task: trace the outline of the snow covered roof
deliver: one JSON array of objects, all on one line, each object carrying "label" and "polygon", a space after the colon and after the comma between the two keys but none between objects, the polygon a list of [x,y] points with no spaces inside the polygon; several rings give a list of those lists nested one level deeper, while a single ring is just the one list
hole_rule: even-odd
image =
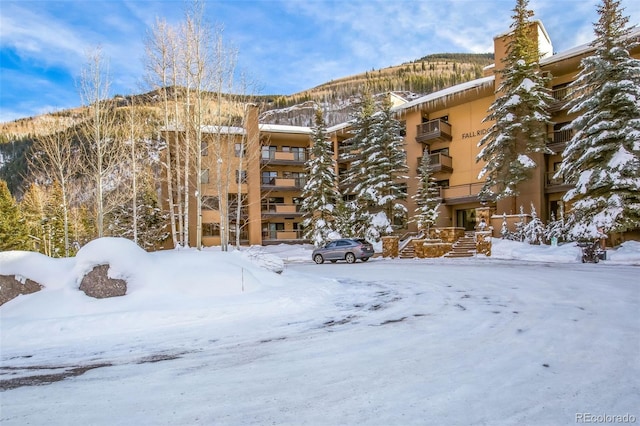
[{"label": "snow covered roof", "polygon": [[244,135],[246,132],[244,128],[235,126],[221,126],[210,125],[206,126],[202,126],[202,133],[221,134],[227,134]]},{"label": "snow covered roof", "polygon": [[[547,58],[541,60],[540,63],[541,66],[549,65],[558,62],[574,57],[579,56],[594,50],[594,46],[591,45],[592,42],[583,44],[559,53]],[[629,38],[635,38],[640,37],[640,26],[630,31]]]},{"label": "snow covered roof", "polygon": [[351,127],[355,120],[348,120],[350,121],[343,122],[327,128],[327,132],[330,133],[336,132],[347,129],[347,128]]},{"label": "snow covered roof", "polygon": [[311,134],[312,130],[310,127],[304,126],[280,125],[274,124],[259,124],[259,128],[261,132],[281,133],[298,134]]},{"label": "snow covered roof", "polygon": [[493,89],[495,77],[493,76],[489,76],[463,83],[426,95],[415,100],[391,109],[394,112],[398,112],[418,107],[426,103],[461,94],[470,90],[478,90],[489,86]]}]

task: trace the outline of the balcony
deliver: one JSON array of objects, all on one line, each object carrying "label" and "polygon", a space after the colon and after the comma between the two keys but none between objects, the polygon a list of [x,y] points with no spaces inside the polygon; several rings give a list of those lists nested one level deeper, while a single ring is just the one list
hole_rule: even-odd
[{"label": "balcony", "polygon": [[545,172],[545,193],[552,193],[565,192],[572,188],[574,185],[564,178],[564,176],[559,177],[555,177],[556,171]]},{"label": "balcony", "polygon": [[562,86],[560,87],[553,88],[551,93],[553,100],[550,104],[548,109],[550,113],[555,113],[563,109],[565,109],[566,105],[567,97],[569,93],[569,90],[567,86]]},{"label": "balcony", "polygon": [[571,139],[573,135],[573,132],[570,128],[565,130],[556,130],[550,134],[547,143],[547,147],[552,151],[557,154],[563,152],[567,144]]},{"label": "balcony", "polygon": [[481,182],[479,183],[473,183],[440,188],[440,195],[443,200],[443,204],[448,205],[462,204],[472,202],[476,202],[480,201],[478,195],[484,184]]},{"label": "balcony", "polygon": [[292,217],[301,216],[302,214],[300,211],[300,205],[296,204],[274,203],[263,203],[261,208],[263,217]]},{"label": "balcony", "polygon": [[303,189],[306,183],[307,179],[306,177],[289,178],[285,178],[269,177],[268,178],[262,177],[262,190],[271,191],[276,190],[283,191],[292,190],[294,191]]},{"label": "balcony", "polygon": [[264,151],[261,160],[261,164],[278,165],[304,165],[308,157],[308,156],[306,151],[296,151],[292,152],[286,151]]},{"label": "balcony", "polygon": [[[443,172],[444,173],[453,173],[452,162],[452,158],[448,155],[441,153],[434,153],[429,155],[430,157],[430,168],[433,173]],[[418,162],[419,166],[422,162],[422,157],[418,157]],[[418,169],[418,174],[420,173]]]},{"label": "balcony", "polygon": [[344,144],[339,147],[338,152],[338,162],[343,163],[350,162],[356,159],[361,158],[361,150],[356,150],[353,144]]},{"label": "balcony", "polygon": [[267,230],[262,232],[262,241],[264,245],[287,243],[308,243],[310,240],[305,239],[303,235],[304,235],[302,230],[294,230],[290,231],[278,230]]},{"label": "balcony", "polygon": [[416,141],[420,143],[445,142],[448,142],[452,140],[452,134],[451,125],[445,121],[440,119],[436,119],[417,125]]}]

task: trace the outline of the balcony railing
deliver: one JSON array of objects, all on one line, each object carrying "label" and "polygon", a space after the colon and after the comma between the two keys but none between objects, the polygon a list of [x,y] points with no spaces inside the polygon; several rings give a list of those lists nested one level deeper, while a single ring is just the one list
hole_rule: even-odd
[{"label": "balcony railing", "polygon": [[416,141],[422,143],[441,141],[444,142],[452,140],[452,132],[451,125],[445,121],[440,119],[436,119],[417,125]]},{"label": "balcony railing", "polygon": [[552,94],[553,102],[549,106],[549,112],[556,112],[561,110],[565,108],[567,99],[567,95],[569,94],[569,88],[565,86],[561,87],[552,89],[551,96]]},{"label": "balcony railing", "polygon": [[289,178],[265,177],[262,178],[262,186],[268,189],[301,189],[305,186],[307,179],[306,175],[305,177]]},{"label": "balcony railing", "polygon": [[[452,163],[452,158],[448,155],[441,153],[434,153],[430,155],[430,167],[432,172],[442,172],[449,173],[453,172]],[[418,164],[421,164],[422,161],[422,157],[418,157]]]},{"label": "balcony railing", "polygon": [[268,242],[289,241],[304,241],[304,232],[301,230],[293,230],[289,231],[279,230],[267,230],[262,232],[262,236],[263,242],[268,243]]},{"label": "balcony railing", "polygon": [[557,130],[548,135],[549,136],[547,144],[548,148],[557,153],[562,152],[566,146],[566,143],[570,141],[573,135],[573,131],[570,129],[563,130]]},{"label": "balcony railing", "polygon": [[574,185],[571,182],[563,176],[555,177],[556,171],[549,171],[551,172],[546,172],[545,177],[546,177],[545,181],[545,185],[547,189],[558,190],[566,190]]},{"label": "balcony railing", "polygon": [[268,164],[280,165],[303,164],[307,160],[308,156],[306,150],[304,151],[264,151],[261,159],[261,163],[265,164],[270,163]]},{"label": "balcony railing", "polygon": [[261,209],[263,215],[268,216],[298,216],[301,214],[300,210],[301,206],[298,204],[272,203],[263,203]]},{"label": "balcony railing", "polygon": [[440,194],[444,204],[458,204],[467,202],[478,201],[478,195],[484,184],[482,183],[471,183],[469,184],[458,185],[440,188]]}]

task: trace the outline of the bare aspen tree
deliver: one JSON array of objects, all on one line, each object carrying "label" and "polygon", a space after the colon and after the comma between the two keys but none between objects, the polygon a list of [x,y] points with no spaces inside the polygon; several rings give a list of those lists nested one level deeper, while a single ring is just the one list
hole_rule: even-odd
[{"label": "bare aspen tree", "polygon": [[181,247],[186,244],[184,228],[185,219],[183,213],[183,192],[186,191],[185,184],[183,179],[184,175],[181,171],[183,166],[181,153],[183,141],[178,136],[179,127],[182,122],[180,118],[180,92],[179,87],[181,83],[180,77],[181,63],[181,55],[179,45],[178,31],[173,31],[173,36],[169,38],[169,51],[172,74],[171,74],[173,102],[174,108],[175,151],[176,157],[175,164],[177,212],[172,211],[171,214],[177,214],[179,230],[179,240]]},{"label": "bare aspen tree", "polygon": [[[235,137],[229,129],[235,123],[234,110],[228,105],[224,110],[225,95],[233,92],[234,86],[234,76],[236,68],[237,50],[225,44],[223,36],[223,28],[218,26],[214,39],[213,54],[212,85],[214,100],[216,107],[214,119],[217,125],[213,140],[214,145],[212,150],[215,157],[217,191],[220,199],[220,225],[221,251],[227,251],[229,240],[229,196],[231,168],[234,149]],[[226,170],[222,169],[226,164]]]},{"label": "bare aspen tree", "polygon": [[61,122],[54,117],[52,121],[48,123],[44,135],[37,139],[34,149],[35,155],[31,157],[30,163],[33,170],[51,182],[58,182],[61,188],[63,223],[65,257],[70,256],[69,227],[69,216],[72,190],[71,186],[75,184],[74,177],[79,169],[79,146],[74,145],[72,136],[68,130],[68,124]]},{"label": "bare aspen tree", "polygon": [[[146,57],[146,76],[147,82],[153,88],[159,92],[162,98],[162,124],[166,135],[173,125],[174,130],[178,121],[175,113],[173,122],[170,121],[170,108],[168,90],[170,82],[174,84],[173,94],[177,93],[174,80],[175,72],[174,66],[175,50],[175,33],[165,20],[157,19],[155,24],[145,43]],[[165,164],[167,191],[167,199],[170,216],[171,235],[173,247],[178,247],[178,230],[176,222],[176,200],[174,194],[174,168],[172,162],[173,150],[177,148],[177,137],[176,142],[173,146],[167,137],[165,141]],[[173,134],[177,136],[177,132]]]},{"label": "bare aspen tree", "polygon": [[210,50],[209,46],[210,34],[209,28],[204,19],[203,3],[194,0],[191,9],[187,10],[184,32],[186,50],[185,55],[187,59],[185,66],[187,81],[187,105],[189,105],[191,84],[193,88],[194,104],[192,110],[188,110],[184,120],[188,123],[188,128],[192,129],[194,138],[193,145],[194,149],[196,177],[195,181],[196,221],[196,248],[201,250],[202,244],[202,147],[204,142],[202,134],[204,106],[205,100],[204,98],[210,76]]},{"label": "bare aspen tree", "polygon": [[[87,63],[81,74],[80,87],[80,94],[83,104],[87,107],[88,115],[83,124],[80,136],[84,139],[83,147],[85,148],[83,166],[85,171],[93,180],[95,185],[96,225],[98,237],[104,236],[104,225],[105,215],[108,209],[106,202],[107,190],[107,183],[111,186],[117,183],[117,169],[121,159],[121,144],[113,136],[113,131],[115,118],[113,102],[109,98],[110,83],[107,64],[99,47],[92,52],[88,54]],[[113,203],[117,205],[118,201],[114,199]]]}]

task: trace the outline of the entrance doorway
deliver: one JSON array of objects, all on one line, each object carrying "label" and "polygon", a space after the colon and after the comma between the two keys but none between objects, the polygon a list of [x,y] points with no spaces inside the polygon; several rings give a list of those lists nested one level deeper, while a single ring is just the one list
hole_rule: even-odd
[{"label": "entrance doorway", "polygon": [[471,209],[456,210],[456,226],[461,227],[465,229],[465,231],[471,231],[475,230],[476,224],[476,209],[475,208]]}]

